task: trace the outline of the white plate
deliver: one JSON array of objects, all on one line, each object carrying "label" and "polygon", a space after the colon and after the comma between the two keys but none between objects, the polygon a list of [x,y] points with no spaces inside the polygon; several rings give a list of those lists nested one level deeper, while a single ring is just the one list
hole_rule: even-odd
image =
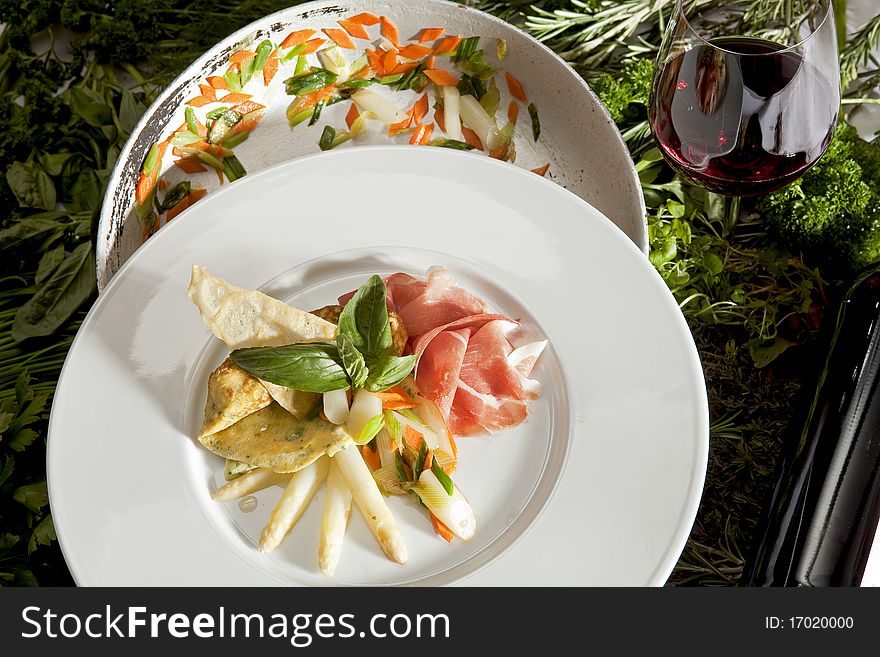
[{"label": "white plate", "polygon": [[[528,114],[522,106],[515,135],[518,167],[533,168],[549,162],[551,179],[587,200],[615,222],[644,251],[647,247],[644,200],[636,171],[616,126],[581,77],[556,54],[517,28],[486,13],[445,0],[371,0],[364,2],[324,0],[291,7],[263,18],[226,37],[180,74],[145,113],[119,156],[110,179],[101,212],[97,240],[98,285],[102,289],[128,257],[143,243],[143,230],[133,212],[134,193],[142,163],[152,144],[165,139],[184,122],[184,102],[200,94],[198,86],[208,76],[223,74],[230,54],[252,47],[267,38],[278,44],[292,29],[314,29],[320,37],[322,28],[337,27],[336,20],[364,11],[391,17],[398,25],[402,37],[409,38],[427,26],[446,28],[446,35],[481,36],[483,46],[491,58],[497,38],[506,40],[508,55],[499,66],[519,78],[538,109],[541,121],[541,136],[537,144],[532,138]],[[283,80],[292,75],[293,61],[281,67],[267,89],[257,75],[245,89],[267,107],[266,115],[247,141],[234,149],[249,174],[284,161],[318,152],[317,142],[326,123],[341,129],[349,103],[339,103],[325,109],[318,124],[309,128],[304,122],[291,132],[284,112],[291,99],[284,92]],[[219,184],[213,171],[186,176],[172,162],[171,148],[163,161],[162,176],[170,185],[184,179],[212,194]],[[383,135],[362,135],[355,143],[391,141]],[[499,73],[503,109],[511,98]],[[394,97],[401,105],[416,97],[412,92],[403,92]],[[219,105],[210,105],[195,110],[200,118]],[[355,141],[338,146],[340,150],[354,147]],[[377,36],[379,27],[371,27],[371,35]],[[408,135],[397,139],[406,144]]]},{"label": "white plate", "polygon": [[[60,379],[49,426],[49,490],[57,534],[76,582],[84,585],[443,584],[461,581],[475,585],[657,585],[665,582],[689,534],[702,490],[708,447],[707,403],[699,360],[687,327],[667,288],[637,248],[609,220],[576,196],[529,172],[474,155],[431,149],[376,147],[328,153],[277,165],[205,199],[173,222],[127,262],[93,307],[72,347]],[[456,482],[477,510],[478,535],[470,544],[440,541],[419,509],[401,497],[390,501],[409,546],[410,562],[403,567],[385,560],[360,517],[353,513],[340,566],[333,581],[320,577],[316,567],[320,496],[276,553],[263,556],[254,544],[280,489],[264,492],[254,513],[210,501],[209,492],[221,479],[223,462],[190,439],[199,426],[208,373],[226,354],[204,326],[185,291],[194,262],[243,287],[259,287],[306,308],[324,305],[371,274],[403,270],[419,275],[431,264],[446,265],[464,285],[549,338],[551,347],[535,372],[547,388],[523,425],[490,438],[462,439]]]}]

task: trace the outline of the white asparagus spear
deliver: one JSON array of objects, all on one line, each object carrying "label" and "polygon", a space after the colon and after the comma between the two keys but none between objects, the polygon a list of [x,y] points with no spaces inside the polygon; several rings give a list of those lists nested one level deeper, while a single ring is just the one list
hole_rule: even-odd
[{"label": "white asparagus spear", "polygon": [[329,470],[323,510],[321,534],[318,555],[319,567],[322,573],[328,576],[333,576],[341,554],[345,532],[350,512],[352,497],[351,492],[335,459],[330,459]]},{"label": "white asparagus spear", "polygon": [[292,476],[261,534],[260,541],[260,549],[264,552],[270,552],[278,546],[296,522],[313,497],[320,484],[327,476],[329,457],[325,456],[296,472]]},{"label": "white asparagus spear", "polygon": [[274,485],[283,483],[291,476],[287,474],[277,473],[266,468],[256,468],[230,481],[216,490],[211,497],[217,501],[229,501],[237,499]]},{"label": "white asparagus spear", "polygon": [[405,542],[397,527],[396,522],[356,445],[352,442],[334,454],[334,458],[338,463],[352,494],[354,500],[386,555],[392,560],[402,564],[407,561],[407,551]]}]

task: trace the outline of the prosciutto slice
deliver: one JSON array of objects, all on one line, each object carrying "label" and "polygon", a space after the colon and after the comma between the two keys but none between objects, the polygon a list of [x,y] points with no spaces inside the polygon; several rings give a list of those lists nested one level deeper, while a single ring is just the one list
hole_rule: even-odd
[{"label": "prosciutto slice", "polygon": [[[547,341],[534,341],[514,346],[523,340],[518,322],[503,315],[490,313],[487,305],[480,299],[457,285],[445,268],[431,267],[424,281],[404,273],[393,274],[385,279],[388,307],[400,316],[410,337],[407,350],[418,357],[414,373],[416,385],[423,396],[436,403],[453,434],[460,436],[474,436],[503,430],[521,423],[528,415],[527,400],[536,398],[540,391],[539,383],[528,378]],[[354,294],[350,293],[338,299],[343,306]]]}]

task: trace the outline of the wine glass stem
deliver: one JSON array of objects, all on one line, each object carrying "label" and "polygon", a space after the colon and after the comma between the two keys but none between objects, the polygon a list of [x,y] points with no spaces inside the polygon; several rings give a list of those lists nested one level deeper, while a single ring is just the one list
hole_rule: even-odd
[{"label": "wine glass stem", "polygon": [[740,214],[741,201],[741,197],[737,196],[730,196],[725,198],[725,224],[728,235],[732,235]]}]

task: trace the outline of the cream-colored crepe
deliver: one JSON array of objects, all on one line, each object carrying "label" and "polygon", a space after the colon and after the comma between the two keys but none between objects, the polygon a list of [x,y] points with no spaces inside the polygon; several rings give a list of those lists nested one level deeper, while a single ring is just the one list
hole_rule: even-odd
[{"label": "cream-colored crepe", "polygon": [[296,418],[275,402],[268,406],[247,416],[226,429],[200,438],[201,443],[208,449],[218,455],[282,473],[294,472],[310,464],[326,453],[331,456],[350,440],[343,428],[320,419],[302,420]]},{"label": "cream-colored crepe", "polygon": [[209,377],[207,398],[204,421],[199,434],[199,439],[227,428],[247,416],[271,404],[272,398],[267,390],[258,379],[250,375],[233,363],[228,357]]},{"label": "cream-colored crepe", "polygon": [[[221,340],[231,349],[262,346],[278,346],[303,342],[334,339],[336,329],[334,324],[255,290],[246,290],[230,284],[211,274],[202,266],[194,265],[188,290],[188,296],[198,308],[205,323],[215,336]],[[304,418],[308,412],[317,403],[319,396],[313,393],[305,393],[262,381],[269,394],[286,410],[298,417]]]}]

